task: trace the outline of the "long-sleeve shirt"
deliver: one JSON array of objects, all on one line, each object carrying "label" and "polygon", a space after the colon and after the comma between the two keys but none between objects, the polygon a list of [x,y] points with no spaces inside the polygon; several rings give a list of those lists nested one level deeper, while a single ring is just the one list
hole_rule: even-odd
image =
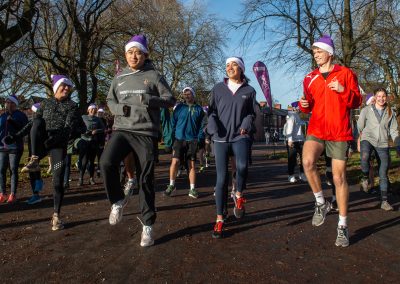
[{"label": "long-sleeve shirt", "polygon": [[179,140],[183,140],[188,141],[198,140],[201,138],[204,126],[204,112],[201,106],[197,104],[189,105],[185,103],[178,104],[174,110],[171,122],[172,122],[172,127],[175,134],[175,138]]}]

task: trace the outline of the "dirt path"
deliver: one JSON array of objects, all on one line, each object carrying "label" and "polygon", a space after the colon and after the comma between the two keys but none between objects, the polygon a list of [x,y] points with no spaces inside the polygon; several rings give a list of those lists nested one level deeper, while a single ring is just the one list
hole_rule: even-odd
[{"label": "dirt path", "polygon": [[[302,183],[292,184],[287,183],[286,165],[278,160],[265,160],[265,146],[257,145],[254,152],[254,161],[249,173],[246,210],[247,216],[238,222],[232,215],[232,202],[230,202],[230,215],[225,238],[221,240],[211,239],[211,233],[215,218],[215,208],[213,194],[215,175],[213,167],[198,176],[198,188],[202,196],[195,200],[188,198],[187,179],[180,178],[177,183],[178,189],[170,199],[161,195],[169,179],[167,175],[169,156],[161,155],[156,175],[158,219],[155,226],[156,240],[155,246],[148,248],[139,247],[141,225],[137,219],[138,209],[138,197],[134,195],[124,212],[122,223],[112,227],[108,223],[109,205],[102,185],[73,187],[66,193],[62,216],[66,225],[64,231],[52,232],[50,225],[52,206],[50,180],[46,180],[43,203],[28,207],[25,202],[29,196],[28,190],[20,190],[19,203],[12,205],[0,204],[0,278],[2,283],[71,283],[96,283],[100,282],[135,283],[186,283],[251,283],[290,283],[319,282],[374,283],[382,281],[386,283],[398,283],[400,276],[400,211],[385,212],[378,208],[377,196],[360,193],[357,186],[351,186],[350,203],[350,224],[351,246],[347,248],[337,248],[334,244],[336,236],[337,214],[331,212],[323,226],[315,228],[310,225],[313,212],[313,197],[307,185]],[[399,196],[394,196],[394,205],[398,211],[400,203]],[[330,189],[325,194],[330,197]]]}]

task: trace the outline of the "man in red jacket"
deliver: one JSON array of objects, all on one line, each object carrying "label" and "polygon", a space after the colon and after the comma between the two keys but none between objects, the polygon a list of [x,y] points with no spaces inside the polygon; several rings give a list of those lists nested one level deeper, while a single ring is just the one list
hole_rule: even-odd
[{"label": "man in red jacket", "polygon": [[349,243],[347,220],[347,213],[349,192],[346,177],[346,167],[348,144],[353,139],[350,121],[350,111],[360,106],[363,98],[360,94],[356,75],[350,69],[333,63],[334,51],[334,45],[332,40],[329,36],[325,35],[312,45],[313,54],[318,67],[306,76],[303,83],[304,94],[300,101],[300,110],[306,113],[312,113],[309,124],[306,141],[303,148],[303,166],[307,179],[316,199],[315,211],[312,220],[312,226],[319,226],[324,223],[326,214],[331,210],[331,204],[324,198],[322,190],[320,176],[317,170],[316,163],[325,149],[327,156],[332,158],[333,181],[336,187],[336,196],[339,209],[339,220],[337,232],[336,246],[347,247]]}]

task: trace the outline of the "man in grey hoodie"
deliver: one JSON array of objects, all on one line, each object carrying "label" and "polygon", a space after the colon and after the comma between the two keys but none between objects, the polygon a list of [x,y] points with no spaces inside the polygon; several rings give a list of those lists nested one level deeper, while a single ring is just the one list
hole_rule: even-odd
[{"label": "man in grey hoodie", "polygon": [[160,127],[160,107],[166,108],[171,107],[175,104],[175,99],[164,77],[156,71],[148,57],[148,50],[146,37],[142,35],[135,35],[125,46],[125,55],[128,66],[114,77],[107,98],[108,107],[114,116],[114,132],[105,149],[101,158],[100,164],[105,187],[109,200],[112,205],[109,220],[110,224],[114,225],[120,222],[122,218],[123,209],[127,202],[119,177],[119,167],[121,162],[129,153],[133,153],[135,161],[139,188],[139,200],[142,216],[143,231],[141,237],[141,246],[150,246],[154,244],[152,225],[154,224],[156,218],[155,207],[154,176],[155,142],[158,138],[158,134]]}]

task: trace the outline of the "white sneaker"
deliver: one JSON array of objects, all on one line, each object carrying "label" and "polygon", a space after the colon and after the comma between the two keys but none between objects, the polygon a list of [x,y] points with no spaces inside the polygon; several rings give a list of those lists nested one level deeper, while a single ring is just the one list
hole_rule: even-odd
[{"label": "white sneaker", "polygon": [[133,194],[133,192],[137,185],[137,183],[136,179],[132,179],[134,180],[129,180],[125,183],[124,188],[124,192],[125,196],[132,196]]},{"label": "white sneaker", "polygon": [[142,247],[146,247],[154,245],[153,232],[152,226],[149,226],[143,225],[143,230],[141,236],[141,240],[140,244]]},{"label": "white sneaker", "polygon": [[305,174],[304,173],[300,173],[299,178],[301,181],[306,182],[307,182],[307,178]]},{"label": "white sneaker", "polygon": [[123,209],[124,207],[127,203],[126,199],[123,199],[117,202],[112,205],[111,210],[109,217],[109,221],[110,225],[115,225],[119,223],[122,219],[123,213]]},{"label": "white sneaker", "polygon": [[290,175],[288,178],[288,181],[291,183],[295,183],[296,181],[296,179],[294,175]]}]

